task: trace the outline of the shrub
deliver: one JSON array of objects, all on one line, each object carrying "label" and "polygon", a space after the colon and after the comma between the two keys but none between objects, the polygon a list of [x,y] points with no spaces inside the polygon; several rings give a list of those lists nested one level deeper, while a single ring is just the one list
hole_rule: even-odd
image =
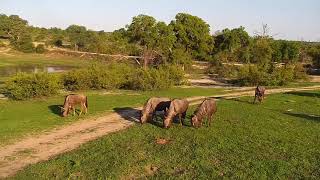
[{"label": "shrub", "polygon": [[182,68],[178,66],[172,65],[163,65],[165,66],[161,66],[158,68],[152,68],[145,70],[141,68],[137,69],[130,77],[127,88],[135,90],[144,90],[142,91],[150,90],[154,90],[165,89],[170,87],[174,85],[179,85],[183,82],[184,74]]},{"label": "shrub", "polygon": [[6,92],[10,98],[18,100],[23,100],[35,97],[40,97],[53,95],[57,93],[60,87],[59,78],[55,75],[50,74],[46,73],[28,74],[24,73],[20,73],[10,79],[6,82]]},{"label": "shrub", "polygon": [[307,75],[302,65],[300,64],[288,64],[285,66],[281,66],[279,67],[273,66],[267,71],[262,67],[261,67],[254,65],[246,65],[242,67],[239,69],[238,78],[237,82],[241,85],[263,85],[282,86],[294,81],[301,80],[301,79],[306,80],[308,79]]},{"label": "shrub", "polygon": [[92,65],[86,69],[74,70],[67,73],[63,75],[62,80],[64,87],[68,90],[74,90],[97,89],[116,89],[121,88],[127,84],[128,78],[133,70],[133,67],[129,65],[121,63],[116,65],[115,63],[106,65],[101,63],[92,64]]},{"label": "shrub", "polygon": [[11,43],[15,48],[16,49],[22,52],[29,53],[33,52],[34,50],[34,48],[31,37],[30,35],[23,35],[17,40],[13,39],[12,38]]},{"label": "shrub", "polygon": [[6,47],[6,44],[0,40],[0,47]]},{"label": "shrub", "polygon": [[245,65],[239,68],[238,77],[238,83],[241,85],[265,85],[267,81],[267,73],[263,72],[265,71],[260,71],[260,70],[257,65],[250,64],[249,65]]},{"label": "shrub", "polygon": [[309,78],[306,72],[306,70],[301,63],[297,63],[294,68],[294,79],[297,80],[309,80]]},{"label": "shrub", "polygon": [[36,50],[35,48],[36,53],[42,54],[43,53],[46,51],[45,46],[43,44],[39,44],[38,46],[37,44]]}]

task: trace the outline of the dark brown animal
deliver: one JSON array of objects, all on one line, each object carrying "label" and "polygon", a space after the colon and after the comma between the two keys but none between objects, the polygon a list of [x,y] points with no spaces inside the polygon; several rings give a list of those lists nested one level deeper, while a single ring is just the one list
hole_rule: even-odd
[{"label": "dark brown animal", "polygon": [[80,105],[80,110],[79,117],[82,113],[84,109],[84,111],[85,115],[88,111],[88,106],[87,97],[84,95],[70,94],[72,95],[67,95],[65,99],[63,107],[61,107],[62,111],[62,116],[65,117],[69,114],[70,110],[73,110],[73,115],[75,115],[75,107],[76,105]]},{"label": "dark brown animal", "polygon": [[254,99],[253,104],[255,104],[257,97],[260,103],[264,100],[265,96],[265,88],[262,86],[257,86],[255,90],[255,95]]},{"label": "dark brown animal", "polygon": [[148,99],[146,103],[145,103],[143,108],[141,112],[141,114],[140,123],[142,124],[148,121],[153,120],[153,119],[155,115],[156,111],[165,111],[169,108],[171,100],[168,98],[161,97],[163,98],[157,97],[153,97],[149,99]]},{"label": "dark brown animal", "polygon": [[207,98],[209,99],[205,99],[198,107],[195,111],[193,117],[192,115],[191,123],[193,127],[198,127],[202,126],[203,118],[207,117],[208,125],[209,127],[211,125],[212,115],[214,115],[217,110],[217,108],[216,101],[212,98]]},{"label": "dark brown animal", "polygon": [[165,117],[164,123],[164,127],[166,128],[170,127],[171,123],[173,118],[178,115],[179,116],[180,124],[181,126],[183,122],[183,121],[181,120],[185,118],[186,114],[189,104],[189,102],[185,99],[175,99],[171,101],[169,109],[167,112],[166,119]]}]

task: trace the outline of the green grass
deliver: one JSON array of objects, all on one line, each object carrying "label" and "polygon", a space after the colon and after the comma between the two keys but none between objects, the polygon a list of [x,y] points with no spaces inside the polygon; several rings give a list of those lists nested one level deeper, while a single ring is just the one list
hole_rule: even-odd
[{"label": "green grass", "polygon": [[[118,179],[141,178],[170,179],[176,178],[183,179],[216,179],[220,178],[237,179],[319,179],[320,175],[320,140],[320,91],[308,92],[270,95],[262,105],[253,105],[247,101],[252,101],[252,97],[245,97],[235,100],[223,100],[218,102],[218,110],[211,127],[204,127],[197,129],[190,127],[189,119],[186,126],[181,127],[176,124],[168,130],[149,124],[141,126],[136,125],[126,130],[109,135],[81,146],[79,149],[66,153],[48,161],[29,166],[24,170],[19,172],[13,179]],[[156,143],[156,138],[163,138],[169,140],[169,144],[161,145]],[[193,111],[195,107],[189,109],[189,115]]]},{"label": "green grass", "polygon": [[122,91],[114,91],[115,94],[103,95],[103,91],[91,91],[83,94],[88,95],[89,103],[89,114],[85,116],[63,118],[59,116],[60,109],[58,106],[63,104],[64,100],[64,95],[54,97],[24,101],[12,101],[0,100],[0,146],[13,141],[27,134],[37,133],[58,126],[69,123],[96,115],[102,114],[106,112],[111,112],[113,108],[126,107],[133,107],[142,105],[146,99],[152,96],[182,97],[199,96],[207,96],[221,93],[224,89],[213,89],[191,88],[184,89],[182,88],[172,88],[172,89],[153,92]]},{"label": "green grass", "polygon": [[44,65],[54,65],[73,66],[78,67],[83,65],[88,64],[88,61],[82,60],[78,58],[68,57],[58,56],[56,57],[43,55],[41,54],[30,54],[16,53],[15,55],[11,56],[4,55],[0,55],[0,67],[11,66],[22,66],[35,65],[39,66]]}]

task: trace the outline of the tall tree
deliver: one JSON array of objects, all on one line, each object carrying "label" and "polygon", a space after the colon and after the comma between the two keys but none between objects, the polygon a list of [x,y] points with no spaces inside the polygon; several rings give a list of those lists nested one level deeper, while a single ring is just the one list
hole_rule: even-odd
[{"label": "tall tree", "polygon": [[80,49],[84,47],[87,40],[87,31],[86,27],[77,25],[70,25],[66,30],[67,33],[70,41],[76,50]]},{"label": "tall tree", "polygon": [[173,30],[175,33],[177,40],[177,42],[176,47],[180,47],[184,48],[186,52],[190,53],[193,57],[198,59],[203,60],[207,58],[206,56],[210,53],[213,47],[212,41],[212,37],[210,34],[210,27],[205,21],[200,18],[199,17],[184,13],[180,13],[176,15],[175,20],[173,20],[170,24],[173,28]]}]

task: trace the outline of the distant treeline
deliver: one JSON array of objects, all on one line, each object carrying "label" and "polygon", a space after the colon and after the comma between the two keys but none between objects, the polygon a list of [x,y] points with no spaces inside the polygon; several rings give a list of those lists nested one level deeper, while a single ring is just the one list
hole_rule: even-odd
[{"label": "distant treeline", "polygon": [[26,52],[32,52],[36,50],[32,42],[42,42],[49,46],[65,47],[75,50],[101,53],[112,54],[135,55],[140,55],[149,51],[161,56],[163,60],[180,64],[188,64],[192,60],[230,62],[253,63],[284,62],[304,62],[313,61],[315,65],[320,65],[320,43],[316,43],[281,40],[275,40],[267,33],[265,25],[261,32],[252,37],[248,34],[243,27],[218,31],[212,35],[208,24],[199,17],[184,13],[180,13],[168,24],[161,22],[150,16],[144,15],[139,15],[133,18],[132,22],[124,28],[112,32],[96,31],[90,30],[83,26],[75,25],[71,25],[64,30],[59,28],[52,28],[48,29],[29,26],[27,21],[22,19],[16,15],[8,16],[4,14],[0,15],[0,38],[4,38],[9,39],[12,46],[21,51]]}]

